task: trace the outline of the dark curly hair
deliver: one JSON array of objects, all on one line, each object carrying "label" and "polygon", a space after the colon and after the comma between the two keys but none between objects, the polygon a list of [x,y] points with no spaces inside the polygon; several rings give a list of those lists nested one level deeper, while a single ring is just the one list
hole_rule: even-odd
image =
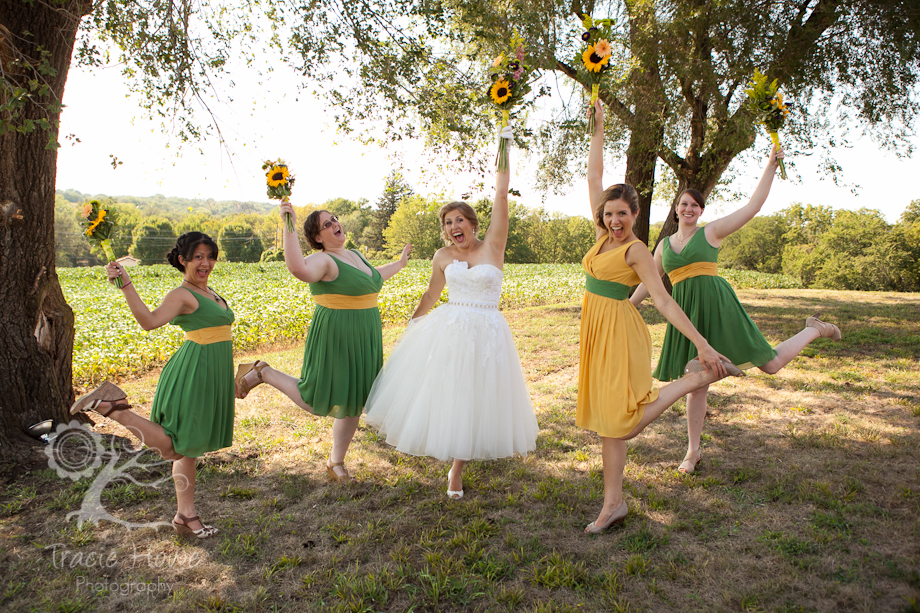
[{"label": "dark curly hair", "polygon": [[625,201],[633,214],[639,213],[639,204],[638,195],[634,187],[625,183],[613,185],[603,192],[598,203],[595,208],[595,223],[602,228],[606,226],[603,222],[604,207],[607,202],[621,199]]},{"label": "dark curly hair", "polygon": [[191,260],[198,246],[203,244],[209,247],[214,258],[218,258],[219,250],[217,244],[207,235],[200,232],[195,231],[182,234],[179,238],[175,246],[167,255],[167,259],[170,264],[182,272],[185,272],[185,266],[178,261],[180,256],[187,261]]},{"label": "dark curly hair", "polygon": [[674,210],[672,214],[672,218],[675,223],[679,223],[679,219],[676,210],[677,203],[679,203],[681,197],[686,194],[692,197],[703,211],[705,208],[705,197],[698,190],[691,188],[687,188],[679,194],[674,206]]},{"label": "dark curly hair", "polygon": [[316,210],[309,214],[303,224],[304,234],[311,247],[315,250],[324,251],[324,245],[316,240],[316,238],[322,230],[320,227],[320,215],[324,212],[331,215],[327,210]]}]

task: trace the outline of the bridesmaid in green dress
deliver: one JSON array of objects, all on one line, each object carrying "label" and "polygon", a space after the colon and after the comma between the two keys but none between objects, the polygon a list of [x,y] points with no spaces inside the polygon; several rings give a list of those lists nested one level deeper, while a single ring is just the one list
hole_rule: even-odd
[{"label": "bridesmaid in green dress", "polygon": [[[397,261],[375,268],[357,251],[344,249],[346,234],[337,217],[324,210],[311,212],[304,224],[304,233],[313,248],[319,252],[306,257],[302,254],[296,232],[285,231],[284,252],[287,268],[295,278],[307,283],[317,305],[306,341],[303,364],[299,379],[276,370],[261,360],[248,364],[240,364],[236,376],[238,398],[245,398],[251,388],[264,382],[284,393],[298,406],[314,415],[334,417],[332,450],[326,464],[329,479],[347,483],[353,480],[344,466],[345,457],[373,383],[383,363],[382,326],[376,297],[383,283],[406,266],[411,246],[407,244]],[[286,201],[281,204],[281,215],[290,214],[296,224],[296,215],[290,203]]]},{"label": "bridesmaid in green dress", "polygon": [[172,461],[178,508],[172,523],[178,532],[206,538],[217,534],[218,529],[203,523],[197,516],[194,505],[196,458],[207,452],[231,446],[234,417],[234,391],[231,328],[235,316],[226,301],[207,285],[218,255],[218,247],[210,237],[197,231],[181,235],[167,260],[184,274],[182,284],[167,294],[160,306],[151,311],[137,293],[126,270],[114,261],[107,266],[109,282],[120,277],[123,283],[121,290],[133,315],[144,330],[153,330],[168,323],[180,326],[186,333],[186,340],[165,366],[158,382],[149,420],[131,411],[124,392],[109,381],[77,400],[70,410],[72,414],[92,410],[121,424],[165,459]]},{"label": "bridesmaid in green dress", "polygon": [[[784,157],[783,149],[774,147],[761,180],[747,205],[737,211],[707,224],[700,230],[698,223],[705,207],[704,196],[694,188],[681,192],[675,213],[679,226],[676,233],[660,241],[654,255],[659,274],[668,274],[673,287],[672,296],[694,325],[716,351],[726,356],[741,369],[756,367],[768,374],[775,374],[792,360],[811,342],[820,337],[840,340],[841,334],[837,326],[820,321],[816,316],[807,318],[805,329],[773,348],[746,313],[730,285],[717,274],[718,248],[726,237],[740,229],[759,213],[769,193],[779,159]],[[668,324],[659,362],[653,376],[661,381],[670,381],[683,376],[688,361],[696,357],[696,347],[672,325]],[[688,451],[678,470],[688,474],[693,472],[701,457],[700,438],[707,407],[707,385],[687,395]],[[630,299],[637,306],[649,293],[641,284]]]}]

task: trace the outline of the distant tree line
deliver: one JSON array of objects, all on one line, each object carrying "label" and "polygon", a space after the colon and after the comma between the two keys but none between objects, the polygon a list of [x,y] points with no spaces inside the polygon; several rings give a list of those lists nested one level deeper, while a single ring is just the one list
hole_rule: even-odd
[{"label": "distant tree line", "polygon": [[770,273],[784,273],[798,279],[805,287],[848,290],[879,291],[920,291],[920,200],[914,200],[908,206],[896,224],[889,224],[879,211],[870,209],[850,210],[834,210],[829,207],[795,204],[773,215],[757,217],[722,243],[719,262],[721,266],[754,270]]},{"label": "distant tree line", "polygon": [[[883,291],[920,291],[920,200],[913,200],[896,224],[888,224],[879,210],[834,210],[829,207],[795,204],[773,215],[757,217],[722,243],[719,266],[791,275],[807,287]],[[216,238],[223,260],[248,262],[283,260],[281,222],[276,206],[265,203],[213,202],[203,209],[199,201],[163,197],[139,198],[95,196],[116,214],[119,227],[112,242],[116,256],[132,255],[145,264],[163,263],[178,235],[196,229]],[[300,222],[313,210],[324,209],[339,217],[348,235],[347,247],[359,249],[370,258],[394,258],[407,242],[413,245],[413,258],[428,259],[443,245],[437,212],[446,199],[416,195],[397,169],[386,178],[384,189],[373,207],[364,199],[354,201],[343,198],[295,207]],[[526,207],[512,200],[506,258],[509,263],[577,263],[594,242],[595,230],[591,220]],[[82,236],[78,221],[82,204],[89,196],[70,190],[57,194],[55,217],[58,266],[99,265],[104,257]],[[480,237],[489,226],[492,203],[487,197],[471,202],[480,220]],[[650,245],[655,244],[661,223],[650,226]],[[311,252],[299,223],[298,233],[304,253]]]},{"label": "distant tree line", "polygon": [[[97,199],[116,216],[117,228],[112,244],[117,257],[131,255],[139,259],[142,265],[163,263],[178,236],[187,231],[202,231],[217,240],[222,260],[249,262],[283,260],[282,241],[282,224],[276,205],[264,203],[223,202],[181,199],[158,196],[147,198],[82,194],[75,190],[58,191],[56,196],[55,225],[57,265],[62,267],[99,265],[104,263],[103,254],[86,240],[78,223],[83,202]],[[331,199],[323,203],[295,206],[299,222],[297,231],[304,252],[309,254],[310,248],[303,234],[302,221],[313,210],[324,209],[337,216],[348,234],[346,247],[359,249],[370,258],[394,258],[406,243],[413,244],[413,258],[430,258],[442,244],[437,213],[445,199],[416,195],[399,170],[394,170],[386,179],[383,191],[373,207],[365,200]],[[578,262],[594,241],[594,230],[589,219],[527,208],[512,201],[507,261],[513,263],[538,262]],[[492,202],[487,198],[472,203],[480,217],[482,235],[488,226]]]}]

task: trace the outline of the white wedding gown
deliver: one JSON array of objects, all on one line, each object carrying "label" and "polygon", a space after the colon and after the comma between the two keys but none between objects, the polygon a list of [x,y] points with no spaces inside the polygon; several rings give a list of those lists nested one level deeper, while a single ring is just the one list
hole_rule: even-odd
[{"label": "white wedding gown", "polygon": [[387,443],[408,454],[447,460],[493,459],[528,453],[535,449],[538,426],[523,374],[518,353],[508,324],[498,309],[503,273],[493,265],[483,264],[468,269],[468,263],[456,260],[444,270],[449,293],[449,301],[409,325],[373,384],[366,406],[366,422],[384,436]]}]

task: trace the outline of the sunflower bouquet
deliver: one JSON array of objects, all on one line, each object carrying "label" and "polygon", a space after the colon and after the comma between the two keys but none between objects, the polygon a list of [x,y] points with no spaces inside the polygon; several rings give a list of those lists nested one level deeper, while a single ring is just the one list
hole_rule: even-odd
[{"label": "sunflower bouquet", "polygon": [[[267,188],[267,194],[269,198],[281,200],[290,196],[292,192],[291,190],[295,181],[295,177],[290,172],[286,163],[283,160],[279,159],[274,161],[268,160],[263,163],[262,170],[266,172]],[[285,216],[285,223],[288,232],[294,232],[293,223],[291,215],[288,212]]]},{"label": "sunflower bouquet", "polygon": [[[746,92],[748,96],[747,106],[758,122],[765,126],[774,145],[780,147],[778,132],[783,125],[792,105],[784,102],[782,93],[778,92],[778,79],[768,83],[767,77],[756,69],[749,88]],[[784,162],[780,158],[779,166],[782,179],[787,179]]]},{"label": "sunflower bouquet", "polygon": [[575,59],[575,64],[581,64],[586,76],[587,83],[591,85],[591,96],[589,104],[591,111],[588,126],[588,135],[593,135],[595,127],[595,117],[594,104],[598,98],[600,86],[606,72],[611,68],[612,48],[610,41],[613,37],[613,19],[594,19],[588,15],[582,15],[582,24],[585,29],[580,38],[586,45]]},{"label": "sunflower bouquet", "polygon": [[[98,243],[109,261],[115,261],[116,258],[110,242],[116,226],[114,213],[102,207],[100,201],[94,200],[84,204],[81,214],[80,225],[84,230],[84,235],[92,242]],[[115,277],[115,283],[118,288],[124,286],[120,277]]]},{"label": "sunflower bouquet", "polygon": [[528,82],[534,68],[524,62],[524,42],[522,37],[516,33],[512,36],[508,49],[497,56],[489,69],[490,83],[487,90],[489,100],[492,104],[501,114],[501,121],[499,129],[500,138],[496,161],[499,173],[509,170],[507,138],[501,136],[508,125],[511,109],[523,101],[524,97],[532,90]]}]

